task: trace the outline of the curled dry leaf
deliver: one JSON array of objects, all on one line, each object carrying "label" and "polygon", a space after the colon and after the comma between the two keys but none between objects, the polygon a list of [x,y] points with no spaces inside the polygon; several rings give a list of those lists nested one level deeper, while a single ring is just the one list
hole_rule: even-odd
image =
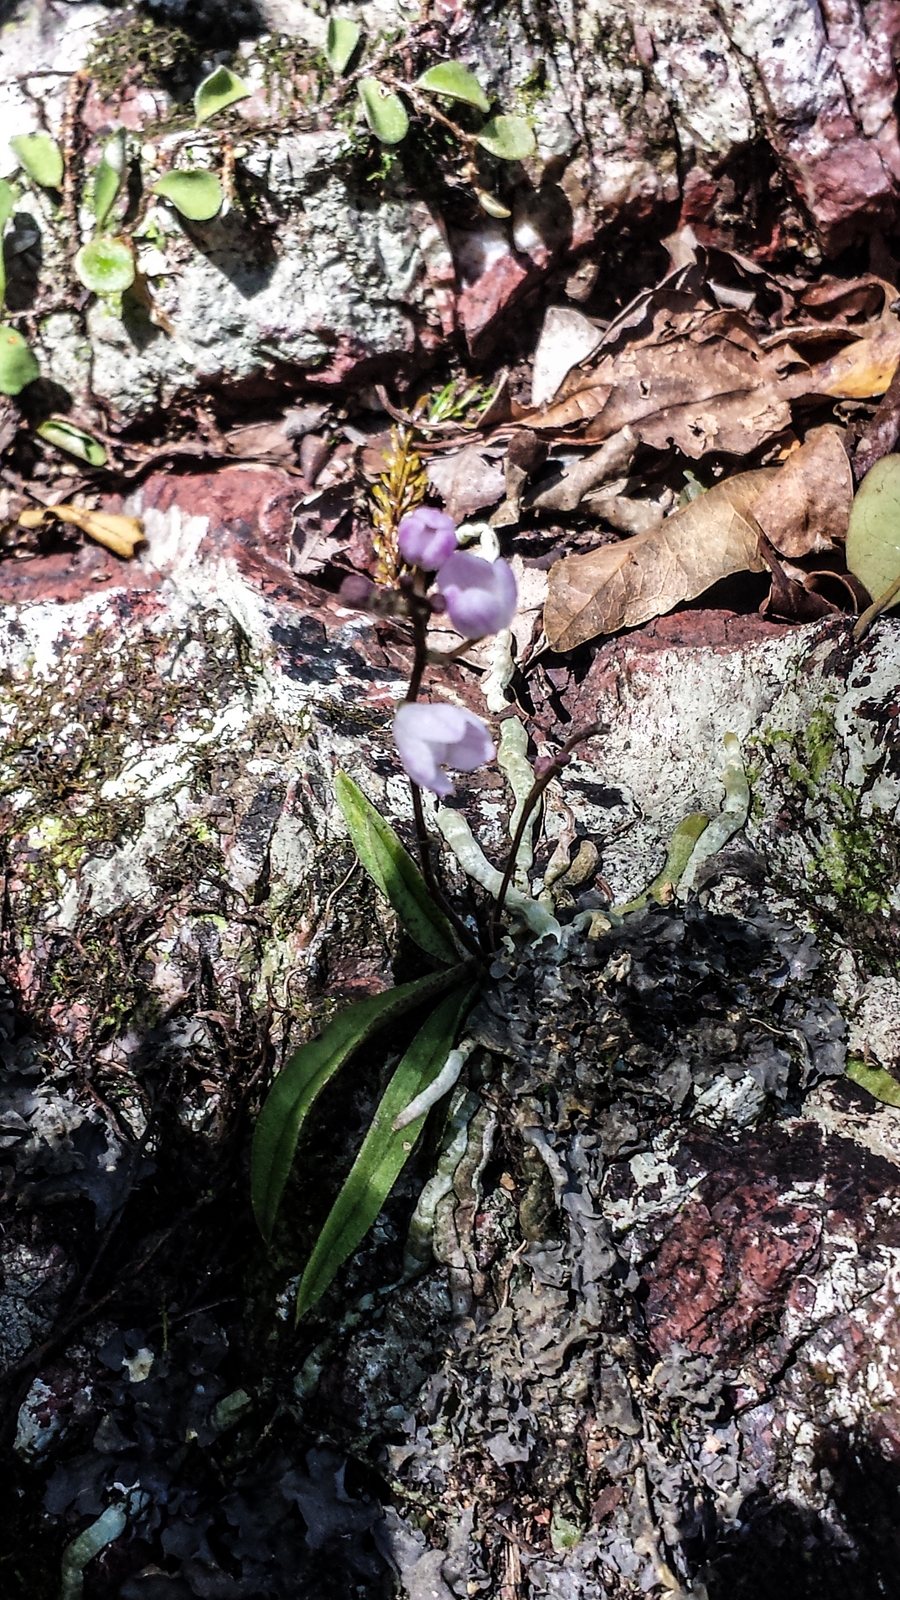
[{"label": "curled dry leaf", "polygon": [[[642,340],[629,342],[613,354],[603,354],[590,373],[574,375],[567,386],[570,392],[540,416],[531,413],[523,419],[526,425],[558,431],[578,426],[581,439],[599,441],[629,425],[644,442],[665,450],[671,442],[694,460],[713,448],[743,457],[789,423],[791,397],[799,391],[796,374],[785,376],[783,352],[765,353],[744,326],[739,313],[718,312],[671,318],[667,308],[655,316],[653,334]],[[685,325],[682,334],[660,341],[671,328],[672,320]]]},{"label": "curled dry leaf", "polygon": [[41,509],[23,511],[18,519],[20,525],[26,528],[36,528],[50,515],[62,522],[77,526],[89,537],[103,545],[117,555],[128,558],[133,556],[136,547],[145,537],[141,521],[137,518],[111,513],[92,511],[69,505],[57,505]]},{"label": "curled dry leaf", "polygon": [[552,649],[568,651],[600,634],[638,625],[704,592],[714,583],[734,572],[763,570],[756,529],[744,518],[777,468],[744,473],[718,485],[668,518],[661,528],[584,555],[562,558],[551,570],[543,624]]},{"label": "curled dry leaf", "polygon": [[768,539],[761,533],[759,542],[760,552],[771,573],[771,590],[760,608],[761,614],[776,616],[795,622],[813,621],[837,611],[838,607],[820,594],[807,588],[804,582],[805,574],[798,569],[784,566]]},{"label": "curled dry leaf", "polygon": [[769,487],[763,491],[753,508],[753,513],[774,548],[791,559],[830,548],[845,541],[853,499],[853,485],[851,467],[843,442],[843,430],[833,425],[826,425],[811,432],[802,446],[790,455]]},{"label": "curled dry leaf", "polygon": [[550,511],[572,511],[578,506],[583,497],[598,486],[628,471],[638,445],[637,435],[630,427],[624,427],[596,450],[565,467],[556,479],[545,485],[538,485],[523,498],[527,509]]}]

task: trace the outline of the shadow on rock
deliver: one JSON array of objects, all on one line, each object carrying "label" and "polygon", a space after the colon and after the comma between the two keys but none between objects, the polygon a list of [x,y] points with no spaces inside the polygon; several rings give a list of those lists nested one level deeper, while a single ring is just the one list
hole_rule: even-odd
[{"label": "shadow on rock", "polygon": [[754,1494],[742,1506],[739,1529],[720,1535],[705,1576],[710,1600],[868,1600],[900,1595],[900,1462],[886,1459],[873,1441],[856,1442],[846,1437],[832,1436],[820,1443],[817,1462],[819,1480],[828,1497],[827,1510],[820,1515],[790,1502],[773,1500],[764,1490]]}]

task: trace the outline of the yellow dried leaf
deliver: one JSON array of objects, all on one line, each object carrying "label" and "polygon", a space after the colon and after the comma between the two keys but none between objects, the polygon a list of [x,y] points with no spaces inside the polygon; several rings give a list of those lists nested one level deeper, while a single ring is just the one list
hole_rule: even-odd
[{"label": "yellow dried leaf", "polygon": [[47,516],[53,516],[59,521],[77,526],[88,536],[121,557],[132,558],[137,545],[143,541],[145,536],[140,519],[118,514],[93,511],[69,505],[57,505],[38,510],[24,510],[18,519],[21,526],[31,528],[39,526]]}]

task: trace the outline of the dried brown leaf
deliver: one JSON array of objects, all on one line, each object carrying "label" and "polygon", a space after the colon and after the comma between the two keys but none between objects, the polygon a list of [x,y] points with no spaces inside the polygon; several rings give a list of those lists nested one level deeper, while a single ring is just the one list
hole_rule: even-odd
[{"label": "dried brown leaf", "polygon": [[505,495],[505,479],[502,463],[483,455],[484,445],[473,443],[454,455],[433,456],[428,462],[426,468],[429,482],[443,498],[445,511],[457,522],[486,507],[494,505]]},{"label": "dried brown leaf", "polygon": [[554,405],[525,414],[520,421],[551,436],[575,432],[584,441],[600,441],[629,425],[645,443],[664,450],[672,443],[693,459],[713,449],[742,457],[760,446],[790,422],[790,401],[809,394],[860,400],[884,393],[900,363],[900,321],[889,308],[888,287],[875,280],[865,282],[847,303],[853,307],[883,307],[868,323],[778,331],[777,340],[827,333],[848,341],[825,361],[814,361],[815,344],[804,343],[805,356],[791,345],[760,337],[740,309],[713,309],[688,274],[697,268],[673,276],[649,295],[642,295],[607,331],[590,366],[571,373]]},{"label": "dried brown leaf", "polygon": [[636,626],[700,594],[720,579],[740,570],[760,571],[764,567],[758,551],[758,534],[745,517],[776,469],[764,469],[739,475],[715,487],[668,518],[659,529],[581,556],[565,557],[551,568],[543,625],[553,650],[571,650],[597,635]]},{"label": "dried brown leaf", "polygon": [[843,431],[832,424],[811,431],[803,445],[789,456],[770,486],[764,490],[753,507],[753,513],[776,550],[786,557],[799,557],[811,552],[827,550],[846,539],[853,497],[852,471],[843,441]]}]

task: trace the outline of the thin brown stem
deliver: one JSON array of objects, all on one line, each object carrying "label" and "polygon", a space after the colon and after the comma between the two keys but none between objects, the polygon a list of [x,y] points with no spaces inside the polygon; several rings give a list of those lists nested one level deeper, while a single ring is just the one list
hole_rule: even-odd
[{"label": "thin brown stem", "polygon": [[496,926],[502,911],[515,869],[519,849],[529,820],[543,793],[552,779],[561,771],[571,753],[580,743],[601,731],[601,724],[595,721],[572,735],[542,773],[535,780],[523,806],[507,858],[499,891],[489,921],[490,941],[492,949],[496,949]]}]

